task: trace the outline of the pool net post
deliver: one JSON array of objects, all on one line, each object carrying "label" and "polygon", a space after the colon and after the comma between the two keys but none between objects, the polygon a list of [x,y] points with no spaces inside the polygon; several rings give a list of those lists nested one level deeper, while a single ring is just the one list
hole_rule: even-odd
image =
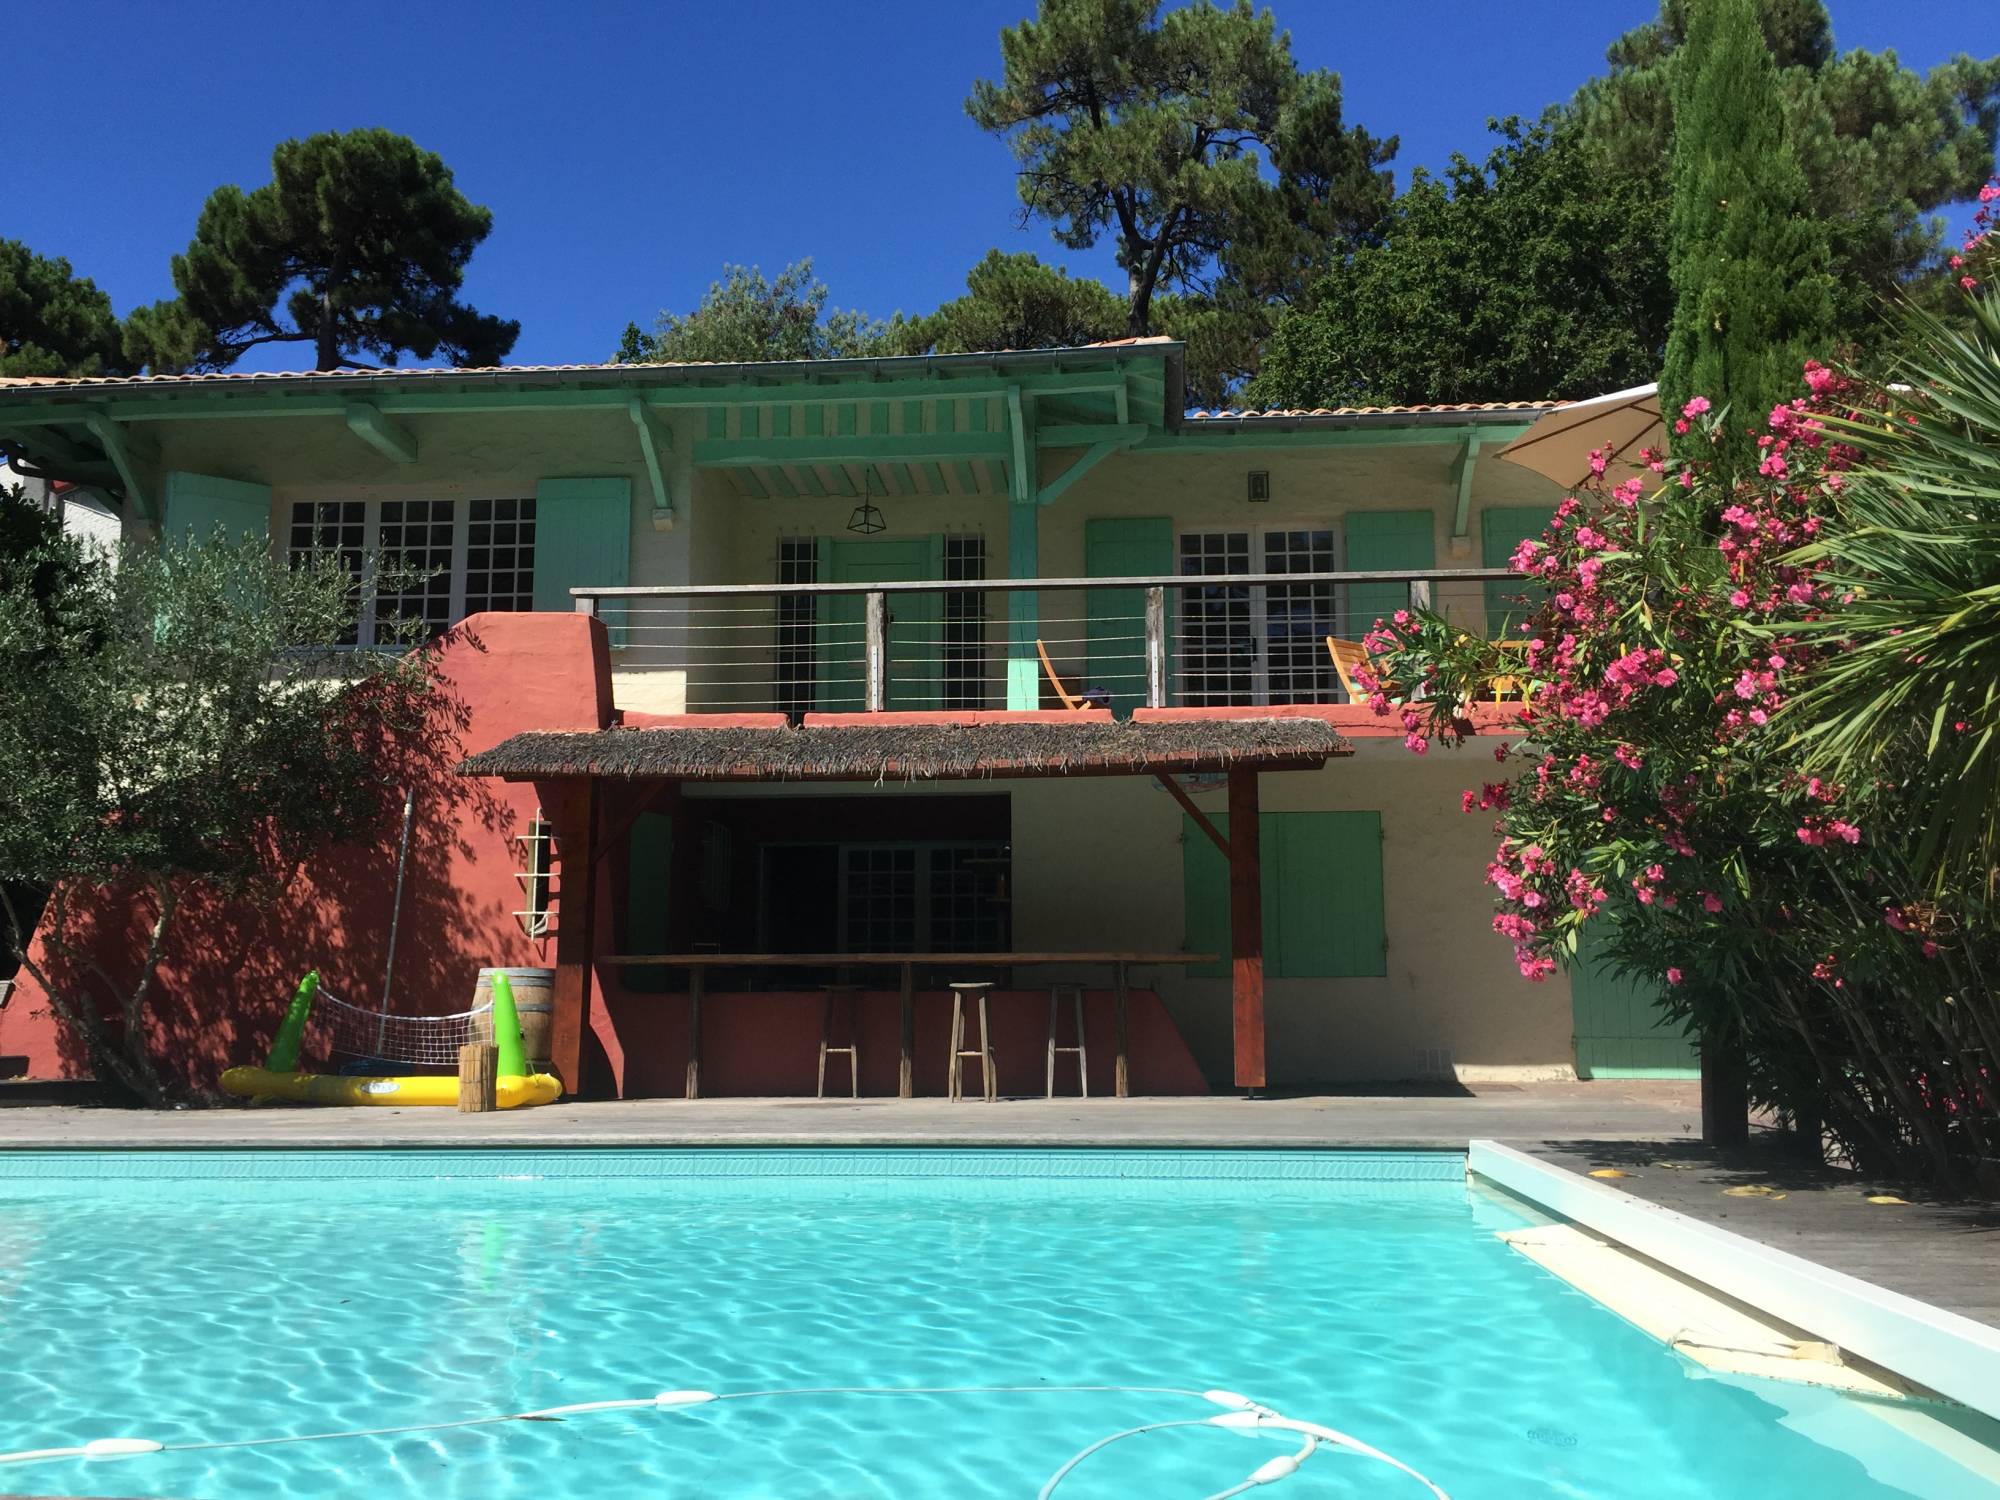
[{"label": "pool net post", "polygon": [[491,1112],[497,1110],[498,1047],[490,1042],[471,1042],[460,1047],[458,1055],[458,1111],[464,1113]]}]

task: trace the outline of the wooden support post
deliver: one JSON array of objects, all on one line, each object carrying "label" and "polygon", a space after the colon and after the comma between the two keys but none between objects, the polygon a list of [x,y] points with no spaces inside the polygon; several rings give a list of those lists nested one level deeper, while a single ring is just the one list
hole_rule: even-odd
[{"label": "wooden support post", "polygon": [[599,787],[595,780],[567,784],[551,816],[557,842],[558,872],[556,967],[552,993],[551,1038],[552,1064],[567,1095],[582,1096],[588,1083],[585,1071],[586,1047],[590,1031],[596,919],[596,845],[598,837]]},{"label": "wooden support post", "polygon": [[887,629],[886,595],[880,591],[869,591],[865,597],[865,711],[880,712],[886,707],[887,683],[886,633]]},{"label": "wooden support post", "polygon": [[1128,1048],[1129,1026],[1129,973],[1127,964],[1121,962],[1114,964],[1115,1045],[1114,1095],[1121,1099],[1129,1097],[1130,1082]]},{"label": "wooden support post", "polygon": [[694,1101],[701,1097],[702,1008],[704,987],[704,969],[698,965],[689,970],[689,1037],[685,1084],[685,1098]]},{"label": "wooden support post", "polygon": [[498,1048],[492,1043],[472,1042],[461,1046],[458,1053],[458,1111],[464,1113],[491,1112],[497,1110]]},{"label": "wooden support post", "polygon": [[914,1055],[915,1033],[914,998],[914,966],[907,962],[900,965],[900,980],[899,1098],[914,1098]]},{"label": "wooden support post", "polygon": [[1414,611],[1429,611],[1433,604],[1433,582],[1430,578],[1414,579],[1409,586],[1409,594],[1410,608]]},{"label": "wooden support post", "polygon": [[1162,708],[1168,706],[1168,648],[1166,624],[1167,618],[1165,587],[1156,585],[1145,590],[1144,623],[1147,707]]},{"label": "wooden support post", "polygon": [[1237,1088],[1256,1091],[1266,1085],[1264,990],[1262,931],[1258,773],[1253,769],[1235,768],[1228,772],[1234,1081]]}]

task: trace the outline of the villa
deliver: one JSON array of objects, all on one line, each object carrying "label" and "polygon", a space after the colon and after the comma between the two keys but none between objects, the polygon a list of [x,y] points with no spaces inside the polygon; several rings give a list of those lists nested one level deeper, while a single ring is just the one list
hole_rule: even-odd
[{"label": "villa", "polygon": [[[481,964],[554,967],[553,1061],[567,1088],[591,1096],[814,1091],[942,1094],[963,1052],[997,1054],[1000,1092],[1139,1092],[1298,1088],[1324,1082],[1694,1076],[1686,1040],[1660,1030],[1646,996],[1596,969],[1530,986],[1488,928],[1488,823],[1459,804],[1512,729],[1505,703],[1473,705],[1480,744],[1420,757],[1350,689],[1333,647],[1415,599],[1498,639],[1520,607],[1504,563],[1562,497],[1557,485],[1497,455],[1548,408],[1533,404],[1295,412],[1185,412],[1178,344],[1147,338],[1076,349],[783,364],[541,367],[0,381],[0,429],[33,468],[118,496],[126,527],[267,537],[278,553],[402,554],[431,575],[410,594],[374,593],[352,644],[365,650],[391,614],[425,621],[463,713],[447,761],[410,774],[416,829],[393,1008],[431,1014],[462,1008]],[[298,971],[317,963],[336,991],[374,992],[392,913],[393,832],[314,861],[273,913],[211,911],[168,962],[163,1043],[207,1076],[259,1047]],[[26,980],[0,1016],[0,1053],[34,1076],[73,1076],[80,1067]],[[948,1036],[952,983],[990,983],[991,1036]]]}]

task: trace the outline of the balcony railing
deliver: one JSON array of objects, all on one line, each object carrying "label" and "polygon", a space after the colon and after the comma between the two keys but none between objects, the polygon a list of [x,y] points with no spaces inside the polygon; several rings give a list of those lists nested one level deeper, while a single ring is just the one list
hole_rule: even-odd
[{"label": "balcony railing", "polygon": [[1504,568],[1017,580],[933,580],[573,589],[577,610],[603,618],[616,651],[615,671],[648,674],[643,707],[674,712],[818,711],[955,710],[1060,706],[1064,695],[1128,711],[1132,707],[1327,704],[1349,701],[1326,640],[1359,641],[1376,621],[1403,607],[1434,608],[1470,631],[1498,637],[1523,610],[1522,579]]}]

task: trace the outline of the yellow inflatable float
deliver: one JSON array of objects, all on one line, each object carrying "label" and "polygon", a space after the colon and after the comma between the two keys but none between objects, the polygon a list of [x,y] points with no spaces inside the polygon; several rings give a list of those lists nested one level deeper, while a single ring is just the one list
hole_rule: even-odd
[{"label": "yellow inflatable float", "polygon": [[[459,1082],[453,1075],[375,1076],[328,1075],[299,1072],[297,1066],[312,1002],[320,981],[315,969],[299,984],[264,1067],[234,1067],[221,1074],[220,1086],[237,1097],[337,1106],[457,1106]],[[495,1101],[503,1109],[552,1103],[562,1095],[560,1080],[546,1074],[527,1074],[523,1041],[510,982],[504,973],[493,977],[493,1033],[499,1054]]]}]

